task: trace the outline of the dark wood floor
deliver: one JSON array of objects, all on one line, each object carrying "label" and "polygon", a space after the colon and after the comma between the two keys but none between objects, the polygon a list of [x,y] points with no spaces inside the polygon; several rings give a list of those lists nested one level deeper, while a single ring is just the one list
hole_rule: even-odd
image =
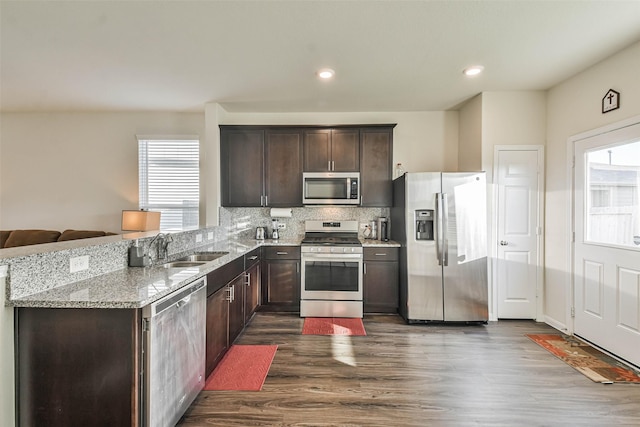
[{"label": "dark wood floor", "polygon": [[442,326],[406,325],[397,316],[365,316],[364,323],[368,335],[364,337],[338,337],[301,335],[303,320],[294,315],[258,313],[236,344],[278,344],[278,349],[262,392],[237,392],[203,391],[180,422],[184,426],[533,426],[640,426],[640,385],[626,384],[605,385],[594,383],[528,339],[524,334],[557,332],[549,326],[531,321],[501,321],[479,326]]}]

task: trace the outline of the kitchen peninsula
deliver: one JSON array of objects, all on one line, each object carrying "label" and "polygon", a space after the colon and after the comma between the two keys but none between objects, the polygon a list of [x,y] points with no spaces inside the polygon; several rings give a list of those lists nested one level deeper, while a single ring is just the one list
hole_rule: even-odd
[{"label": "kitchen peninsula", "polygon": [[[126,268],[126,250],[129,243],[118,236],[109,237],[105,245],[65,248],[68,254],[53,252],[41,255],[46,259],[76,255],[80,250],[101,255],[105,263],[121,267],[107,272],[38,291],[28,290],[17,276],[9,287],[10,305],[16,307],[17,400],[19,425],[83,425],[98,416],[114,425],[141,425],[145,409],[143,348],[144,344],[144,309],[150,305],[202,278],[207,278],[206,329],[206,371],[208,375],[260,305],[269,310],[268,304],[264,304],[265,284],[270,282],[267,265],[270,261],[262,258],[262,249],[299,246],[300,237],[258,241],[251,239],[215,239],[196,245],[197,235],[210,237],[208,229],[174,234],[175,246],[171,252],[169,262],[193,253],[213,252],[225,255],[202,264],[176,268],[159,265],[147,268]],[[2,258],[10,264],[10,273],[21,273],[20,259]],[[393,247],[395,242],[364,241],[366,247],[378,246]],[[229,294],[235,294],[238,305],[229,300]],[[249,277],[257,280],[250,288]],[[68,266],[68,258],[61,263]]]}]

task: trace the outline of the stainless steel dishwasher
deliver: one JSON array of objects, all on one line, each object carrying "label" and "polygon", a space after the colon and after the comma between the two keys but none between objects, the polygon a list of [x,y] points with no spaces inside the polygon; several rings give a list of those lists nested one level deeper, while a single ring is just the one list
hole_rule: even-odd
[{"label": "stainless steel dishwasher", "polygon": [[142,399],[144,407],[143,414],[143,426],[158,427],[174,426],[202,389],[205,381],[206,309],[206,278],[202,278],[165,297],[158,301],[143,308],[143,354],[142,358],[144,366]]}]

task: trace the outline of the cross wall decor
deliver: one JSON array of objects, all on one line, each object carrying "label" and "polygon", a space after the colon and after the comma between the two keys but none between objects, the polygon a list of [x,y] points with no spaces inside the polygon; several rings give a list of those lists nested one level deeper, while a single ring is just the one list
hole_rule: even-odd
[{"label": "cross wall decor", "polygon": [[620,106],[620,93],[610,88],[609,90],[602,99],[602,114],[618,109]]}]

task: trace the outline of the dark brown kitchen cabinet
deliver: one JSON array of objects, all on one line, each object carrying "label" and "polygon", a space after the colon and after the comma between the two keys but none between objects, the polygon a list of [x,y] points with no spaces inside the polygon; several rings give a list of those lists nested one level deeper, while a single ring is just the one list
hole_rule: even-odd
[{"label": "dark brown kitchen cabinet", "polygon": [[134,309],[69,309],[17,308],[16,313],[16,324],[17,426],[75,426],[104,425],[139,426],[141,406],[139,394],[141,373],[141,311]]},{"label": "dark brown kitchen cabinet", "polygon": [[[237,280],[243,280],[244,259],[240,257],[207,274],[207,288],[206,355],[206,373],[208,377],[233,342],[230,338],[230,330],[236,330],[237,321],[232,310],[237,310],[237,306],[231,307],[232,284]],[[233,316],[234,322],[231,326],[229,321]],[[243,290],[240,286],[240,296]]]},{"label": "dark brown kitchen cabinet", "polygon": [[399,305],[399,267],[398,260],[399,252],[398,248],[392,247],[365,247],[363,251],[364,259],[363,289],[364,303],[364,313],[397,313]]},{"label": "dark brown kitchen cabinet", "polygon": [[244,327],[244,296],[245,274],[241,274],[228,284],[229,294],[229,344],[231,345],[241,333]]},{"label": "dark brown kitchen cabinet", "polygon": [[228,329],[229,303],[228,299],[229,291],[226,286],[207,297],[206,345],[206,376],[208,377],[225,354],[229,346],[228,333]]},{"label": "dark brown kitchen cabinet", "polygon": [[265,170],[265,206],[278,207],[285,207],[302,206],[302,158],[303,154],[302,137],[302,131],[298,129],[285,130],[281,129],[269,129],[266,133],[264,166]]},{"label": "dark brown kitchen cabinet", "polygon": [[366,207],[387,207],[392,205],[392,169],[393,146],[392,142],[393,138],[393,127],[382,127],[364,128],[360,129],[360,166],[361,188],[361,206]]},{"label": "dark brown kitchen cabinet", "polygon": [[300,247],[294,246],[272,246],[270,247],[264,247],[264,268],[262,284],[263,284],[263,305],[261,309],[267,311],[275,311],[298,312],[300,308]]},{"label": "dark brown kitchen cabinet", "polygon": [[304,172],[359,172],[360,152],[359,131],[357,128],[337,128],[335,129],[309,129],[304,131],[303,142],[304,140],[304,168]]},{"label": "dark brown kitchen cabinet", "polygon": [[235,126],[223,126],[221,130],[221,143],[220,152],[222,205],[228,207],[258,207],[262,206],[283,207],[302,206],[302,130],[293,128],[262,128]]},{"label": "dark brown kitchen cabinet", "polygon": [[244,319],[246,325],[248,323],[258,307],[260,303],[261,289],[261,262],[260,253],[261,249],[257,248],[245,256],[245,273],[246,277],[245,286],[245,294]]},{"label": "dark brown kitchen cabinet", "polygon": [[222,205],[230,207],[259,207],[264,205],[264,130],[246,129],[221,130],[220,151],[221,193]]}]

